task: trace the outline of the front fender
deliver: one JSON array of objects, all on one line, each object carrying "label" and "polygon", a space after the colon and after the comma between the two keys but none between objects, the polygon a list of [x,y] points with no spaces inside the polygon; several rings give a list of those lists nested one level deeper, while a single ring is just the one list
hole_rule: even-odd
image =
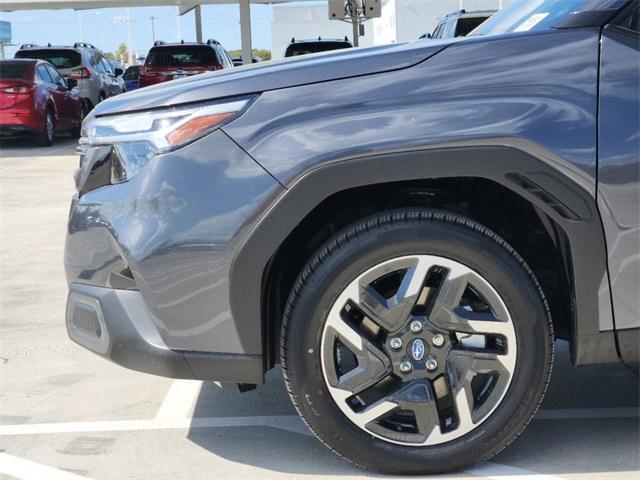
[{"label": "front fender", "polygon": [[577,363],[589,361],[582,358],[585,346],[597,344],[600,358],[615,361],[614,341],[608,337],[604,339],[601,330],[612,330],[612,314],[606,268],[606,248],[599,215],[593,195],[578,182],[560,173],[555,166],[560,161],[555,155],[534,144],[515,139],[502,138],[491,143],[442,145],[425,149],[359,157],[327,164],[305,173],[284,192],[256,225],[238,250],[230,270],[230,302],[233,317],[240,330],[249,335],[261,335],[265,330],[261,324],[263,277],[270,259],[294,228],[318,205],[333,194],[355,187],[410,180],[467,177],[483,178],[499,183],[533,204],[557,223],[569,240],[572,269],[570,280],[575,300],[573,361]]}]

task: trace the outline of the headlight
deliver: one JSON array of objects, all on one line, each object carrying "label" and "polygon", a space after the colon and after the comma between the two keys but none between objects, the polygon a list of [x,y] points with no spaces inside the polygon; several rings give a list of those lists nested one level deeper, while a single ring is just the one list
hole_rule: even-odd
[{"label": "headlight", "polygon": [[243,97],[231,100],[153,110],[96,117],[92,114],[87,117],[83,125],[80,143],[81,150],[98,146],[112,146],[111,155],[111,183],[119,183],[129,179],[155,155],[179,148],[200,138],[241,115],[255,97]]},{"label": "headlight", "polygon": [[241,114],[251,102],[251,96],[227,102],[219,102],[130,113],[89,118],[84,126],[82,143],[97,144],[108,144],[141,141],[148,141],[160,152],[180,147],[218,128]]}]

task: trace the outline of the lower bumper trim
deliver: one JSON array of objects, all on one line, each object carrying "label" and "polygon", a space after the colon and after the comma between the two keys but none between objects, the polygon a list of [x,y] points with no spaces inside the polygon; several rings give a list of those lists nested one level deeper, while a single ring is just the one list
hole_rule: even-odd
[{"label": "lower bumper trim", "polygon": [[66,323],[69,336],[75,342],[99,355],[127,368],[166,377],[240,383],[264,383],[263,361],[260,355],[173,350],[167,347],[160,336],[140,293],[136,291],[122,290],[72,283],[70,289],[67,304]]}]

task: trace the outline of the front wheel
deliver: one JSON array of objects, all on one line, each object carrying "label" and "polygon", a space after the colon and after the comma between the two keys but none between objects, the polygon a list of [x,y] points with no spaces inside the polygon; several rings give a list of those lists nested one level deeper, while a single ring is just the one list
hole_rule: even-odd
[{"label": "front wheel", "polygon": [[378,215],[352,225],[325,244],[307,264],[293,288],[283,321],[281,359],[292,401],[313,432],[335,452],[358,465],[381,472],[407,474],[431,474],[458,470],[493,456],[516,438],[537,410],[546,389],[552,365],[553,334],[549,313],[540,286],[528,266],[507,243],[488,229],[464,217],[433,210],[399,210]]},{"label": "front wheel", "polygon": [[84,102],[81,102],[79,112],[78,125],[72,129],[70,133],[73,138],[80,138],[82,130],[82,126],[84,119],[86,116],[87,108]]}]

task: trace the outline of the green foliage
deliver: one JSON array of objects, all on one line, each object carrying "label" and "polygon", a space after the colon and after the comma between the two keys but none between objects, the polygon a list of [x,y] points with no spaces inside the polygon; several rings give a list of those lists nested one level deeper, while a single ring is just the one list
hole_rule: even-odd
[{"label": "green foliage", "polygon": [[123,42],[121,43],[120,43],[117,49],[114,53],[115,58],[123,63],[127,63],[129,59],[129,55],[127,45]]},{"label": "green foliage", "polygon": [[[271,52],[270,50],[262,49],[253,49],[251,54],[255,57],[259,57],[264,61],[272,59],[271,58]],[[242,53],[241,50],[232,50],[228,53],[233,57],[240,57]]]}]

